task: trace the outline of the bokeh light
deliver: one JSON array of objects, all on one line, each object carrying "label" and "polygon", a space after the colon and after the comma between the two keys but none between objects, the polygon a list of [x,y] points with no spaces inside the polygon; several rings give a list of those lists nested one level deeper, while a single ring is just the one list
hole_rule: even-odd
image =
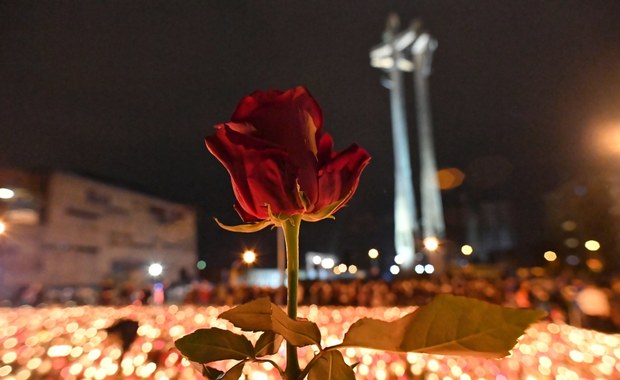
[{"label": "bokeh light", "polygon": [[199,260],[196,265],[196,266],[198,270],[202,270],[206,269],[206,265],[207,267],[206,261],[202,260]]},{"label": "bokeh light", "polygon": [[600,248],[601,247],[599,242],[595,240],[587,240],[584,244],[585,248],[590,251],[598,251]]},{"label": "bokeh light", "polygon": [[155,277],[160,276],[163,272],[163,266],[159,263],[151,263],[148,268],[148,272],[150,276]]},{"label": "bokeh light", "polygon": [[377,249],[373,248],[369,250],[368,253],[369,258],[373,259],[377,259],[379,255],[379,251]]},{"label": "bokeh light", "polygon": [[[202,379],[201,375],[174,347],[175,340],[198,328],[232,329],[230,322],[216,318],[229,307],[171,305],[167,306],[128,306],[124,307],[86,306],[66,308],[53,306],[34,308],[0,308],[0,377],[8,380],[29,379],[114,379],[118,378],[195,380]],[[347,363],[359,363],[355,370],[358,378],[370,380],[437,379],[547,379],[620,378],[620,335],[611,335],[562,324],[539,322],[526,331],[508,357],[501,360],[473,357],[439,356],[415,353],[402,354],[349,347],[341,351]],[[352,322],[364,317],[391,320],[401,317],[413,311],[414,307],[379,307],[375,308],[353,307],[300,306],[299,316],[317,322],[322,332],[322,345],[337,344]],[[121,341],[105,330],[116,321],[125,317],[139,321],[137,338],[122,357]],[[272,366],[261,364],[248,364],[243,372],[248,380],[280,380],[279,374]],[[312,347],[299,348],[300,361],[303,366],[311,360],[316,350]],[[271,357],[278,365],[285,367],[285,349],[283,344],[278,354]],[[216,368],[224,370],[234,364],[230,360],[213,363]],[[255,343],[258,334],[243,333]]]},{"label": "bokeh light", "polygon": [[433,252],[437,250],[439,247],[439,240],[435,237],[431,237],[424,238],[423,243],[424,247],[429,251]]},{"label": "bokeh light", "polygon": [[464,173],[460,170],[456,168],[446,168],[438,171],[437,174],[438,184],[441,190],[449,190],[455,188],[459,186],[463,183],[465,177]]},{"label": "bokeh light", "polygon": [[255,262],[257,257],[255,252],[252,250],[246,250],[242,255],[242,257],[243,261],[247,264],[251,264]]},{"label": "bokeh light", "polygon": [[473,252],[473,247],[470,245],[466,244],[461,247],[461,251],[463,255],[468,256],[472,254]]},{"label": "bokeh light", "polygon": [[553,251],[546,251],[544,254],[544,259],[550,262],[552,262],[556,260],[557,258],[557,254]]},{"label": "bokeh light", "polygon": [[10,199],[14,197],[15,193],[14,191],[8,188],[0,188],[0,199]]}]

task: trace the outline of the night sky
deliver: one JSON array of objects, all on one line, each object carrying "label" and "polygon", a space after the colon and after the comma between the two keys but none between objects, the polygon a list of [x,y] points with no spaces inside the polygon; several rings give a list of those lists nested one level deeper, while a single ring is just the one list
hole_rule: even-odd
[{"label": "night sky", "polygon": [[[211,267],[229,264],[245,246],[257,246],[263,267],[275,263],[274,231],[242,236],[219,230],[209,219],[216,216],[230,225],[241,222],[231,207],[234,201],[227,173],[204,148],[203,137],[211,133],[213,124],[227,121],[240,98],[256,90],[306,85],[324,110],[325,130],[334,136],[337,150],[356,142],[374,156],[349,207],[337,213],[336,220],[302,226],[302,250],[333,251],[358,257],[374,246],[385,252],[393,251],[392,231],[393,169],[388,91],[380,85],[381,72],[369,66],[368,50],[380,42],[387,14],[397,11],[404,25],[419,17],[438,43],[430,86],[438,167],[457,167],[466,173],[464,185],[443,195],[447,207],[457,207],[464,196],[478,201],[498,199],[513,202],[519,247],[524,251],[539,241],[543,215],[542,196],[593,163],[593,154],[586,137],[596,125],[620,120],[620,1],[600,1],[352,1],[129,1],[0,1],[0,166],[60,169],[102,177],[163,198],[196,205],[201,211],[201,249]],[[412,148],[416,145],[411,114]],[[409,90],[409,105],[413,107],[413,93]]]}]

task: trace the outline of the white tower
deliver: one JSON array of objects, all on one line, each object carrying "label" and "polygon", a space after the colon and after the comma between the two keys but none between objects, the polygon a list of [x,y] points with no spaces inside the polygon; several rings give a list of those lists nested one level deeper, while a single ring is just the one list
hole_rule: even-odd
[{"label": "white tower", "polygon": [[[412,270],[415,261],[416,243],[428,237],[440,239],[445,238],[445,228],[441,198],[436,175],[437,170],[432,133],[432,124],[427,79],[430,74],[432,55],[438,44],[428,33],[421,33],[418,25],[414,24],[404,31],[397,33],[399,25],[398,16],[391,14],[388,19],[383,43],[370,50],[371,65],[387,72],[389,76],[388,86],[390,91],[395,170],[395,243],[396,253],[403,259],[402,267],[406,270]],[[420,180],[422,233],[420,237],[412,178],[403,85],[403,72],[413,72],[420,161]],[[429,252],[430,262],[434,265],[437,273],[442,273],[444,268],[442,251]]]}]

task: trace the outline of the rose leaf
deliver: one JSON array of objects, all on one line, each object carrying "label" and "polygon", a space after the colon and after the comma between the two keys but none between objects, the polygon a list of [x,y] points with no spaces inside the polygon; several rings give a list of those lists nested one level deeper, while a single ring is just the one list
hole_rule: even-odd
[{"label": "rose leaf", "polygon": [[256,357],[260,357],[268,355],[273,355],[277,353],[284,339],[282,336],[271,331],[265,331],[259,338],[256,343],[254,348]]},{"label": "rose leaf", "polygon": [[300,347],[315,344],[320,346],[321,335],[318,327],[315,323],[304,320],[294,320],[288,316],[279,306],[270,302],[268,298],[264,297],[245,304],[240,305],[221,314],[219,317],[228,320],[234,325],[245,331],[270,331],[282,335],[286,341],[295,346]]},{"label": "rose leaf", "polygon": [[308,373],[308,380],[355,380],[355,375],[353,370],[350,366],[346,364],[342,355],[338,350],[332,350],[323,353],[319,359],[313,364]]},{"label": "rose leaf", "polygon": [[356,346],[374,349],[401,352],[417,352],[447,355],[471,355],[495,358],[506,357],[529,325],[543,317],[545,313],[539,310],[506,308],[475,299],[449,295],[439,295],[432,302],[397,320],[389,322],[365,318],[354,323],[344,337],[343,346]]},{"label": "rose leaf", "polygon": [[216,328],[211,328],[207,329],[200,329],[175,341],[175,345],[179,351],[191,361],[202,363],[208,363],[220,360],[233,359],[242,360],[249,357],[253,357],[254,351],[252,344],[247,338],[229,331]]},{"label": "rose leaf", "polygon": [[229,369],[221,379],[222,380],[238,380],[241,378],[243,370],[245,363],[244,361],[241,361],[234,366]]},{"label": "rose leaf", "polygon": [[224,376],[224,372],[215,368],[204,365],[203,367],[202,374],[204,376],[209,380],[220,380]]}]

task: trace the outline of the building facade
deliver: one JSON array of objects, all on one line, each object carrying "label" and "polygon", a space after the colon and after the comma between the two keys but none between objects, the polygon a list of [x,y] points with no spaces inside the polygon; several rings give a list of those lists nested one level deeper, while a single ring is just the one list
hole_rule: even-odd
[{"label": "building facade", "polygon": [[172,282],[178,278],[182,270],[192,271],[197,259],[196,226],[196,213],[193,207],[171,202],[81,176],[57,171],[42,173],[3,169],[0,173],[0,188],[9,189],[15,194],[0,200],[0,217],[6,229],[0,237],[0,285],[5,289],[14,289],[36,283],[49,287],[68,286],[96,286],[107,278],[139,284],[151,280],[146,270],[151,263],[160,263],[165,270],[157,280]]}]

